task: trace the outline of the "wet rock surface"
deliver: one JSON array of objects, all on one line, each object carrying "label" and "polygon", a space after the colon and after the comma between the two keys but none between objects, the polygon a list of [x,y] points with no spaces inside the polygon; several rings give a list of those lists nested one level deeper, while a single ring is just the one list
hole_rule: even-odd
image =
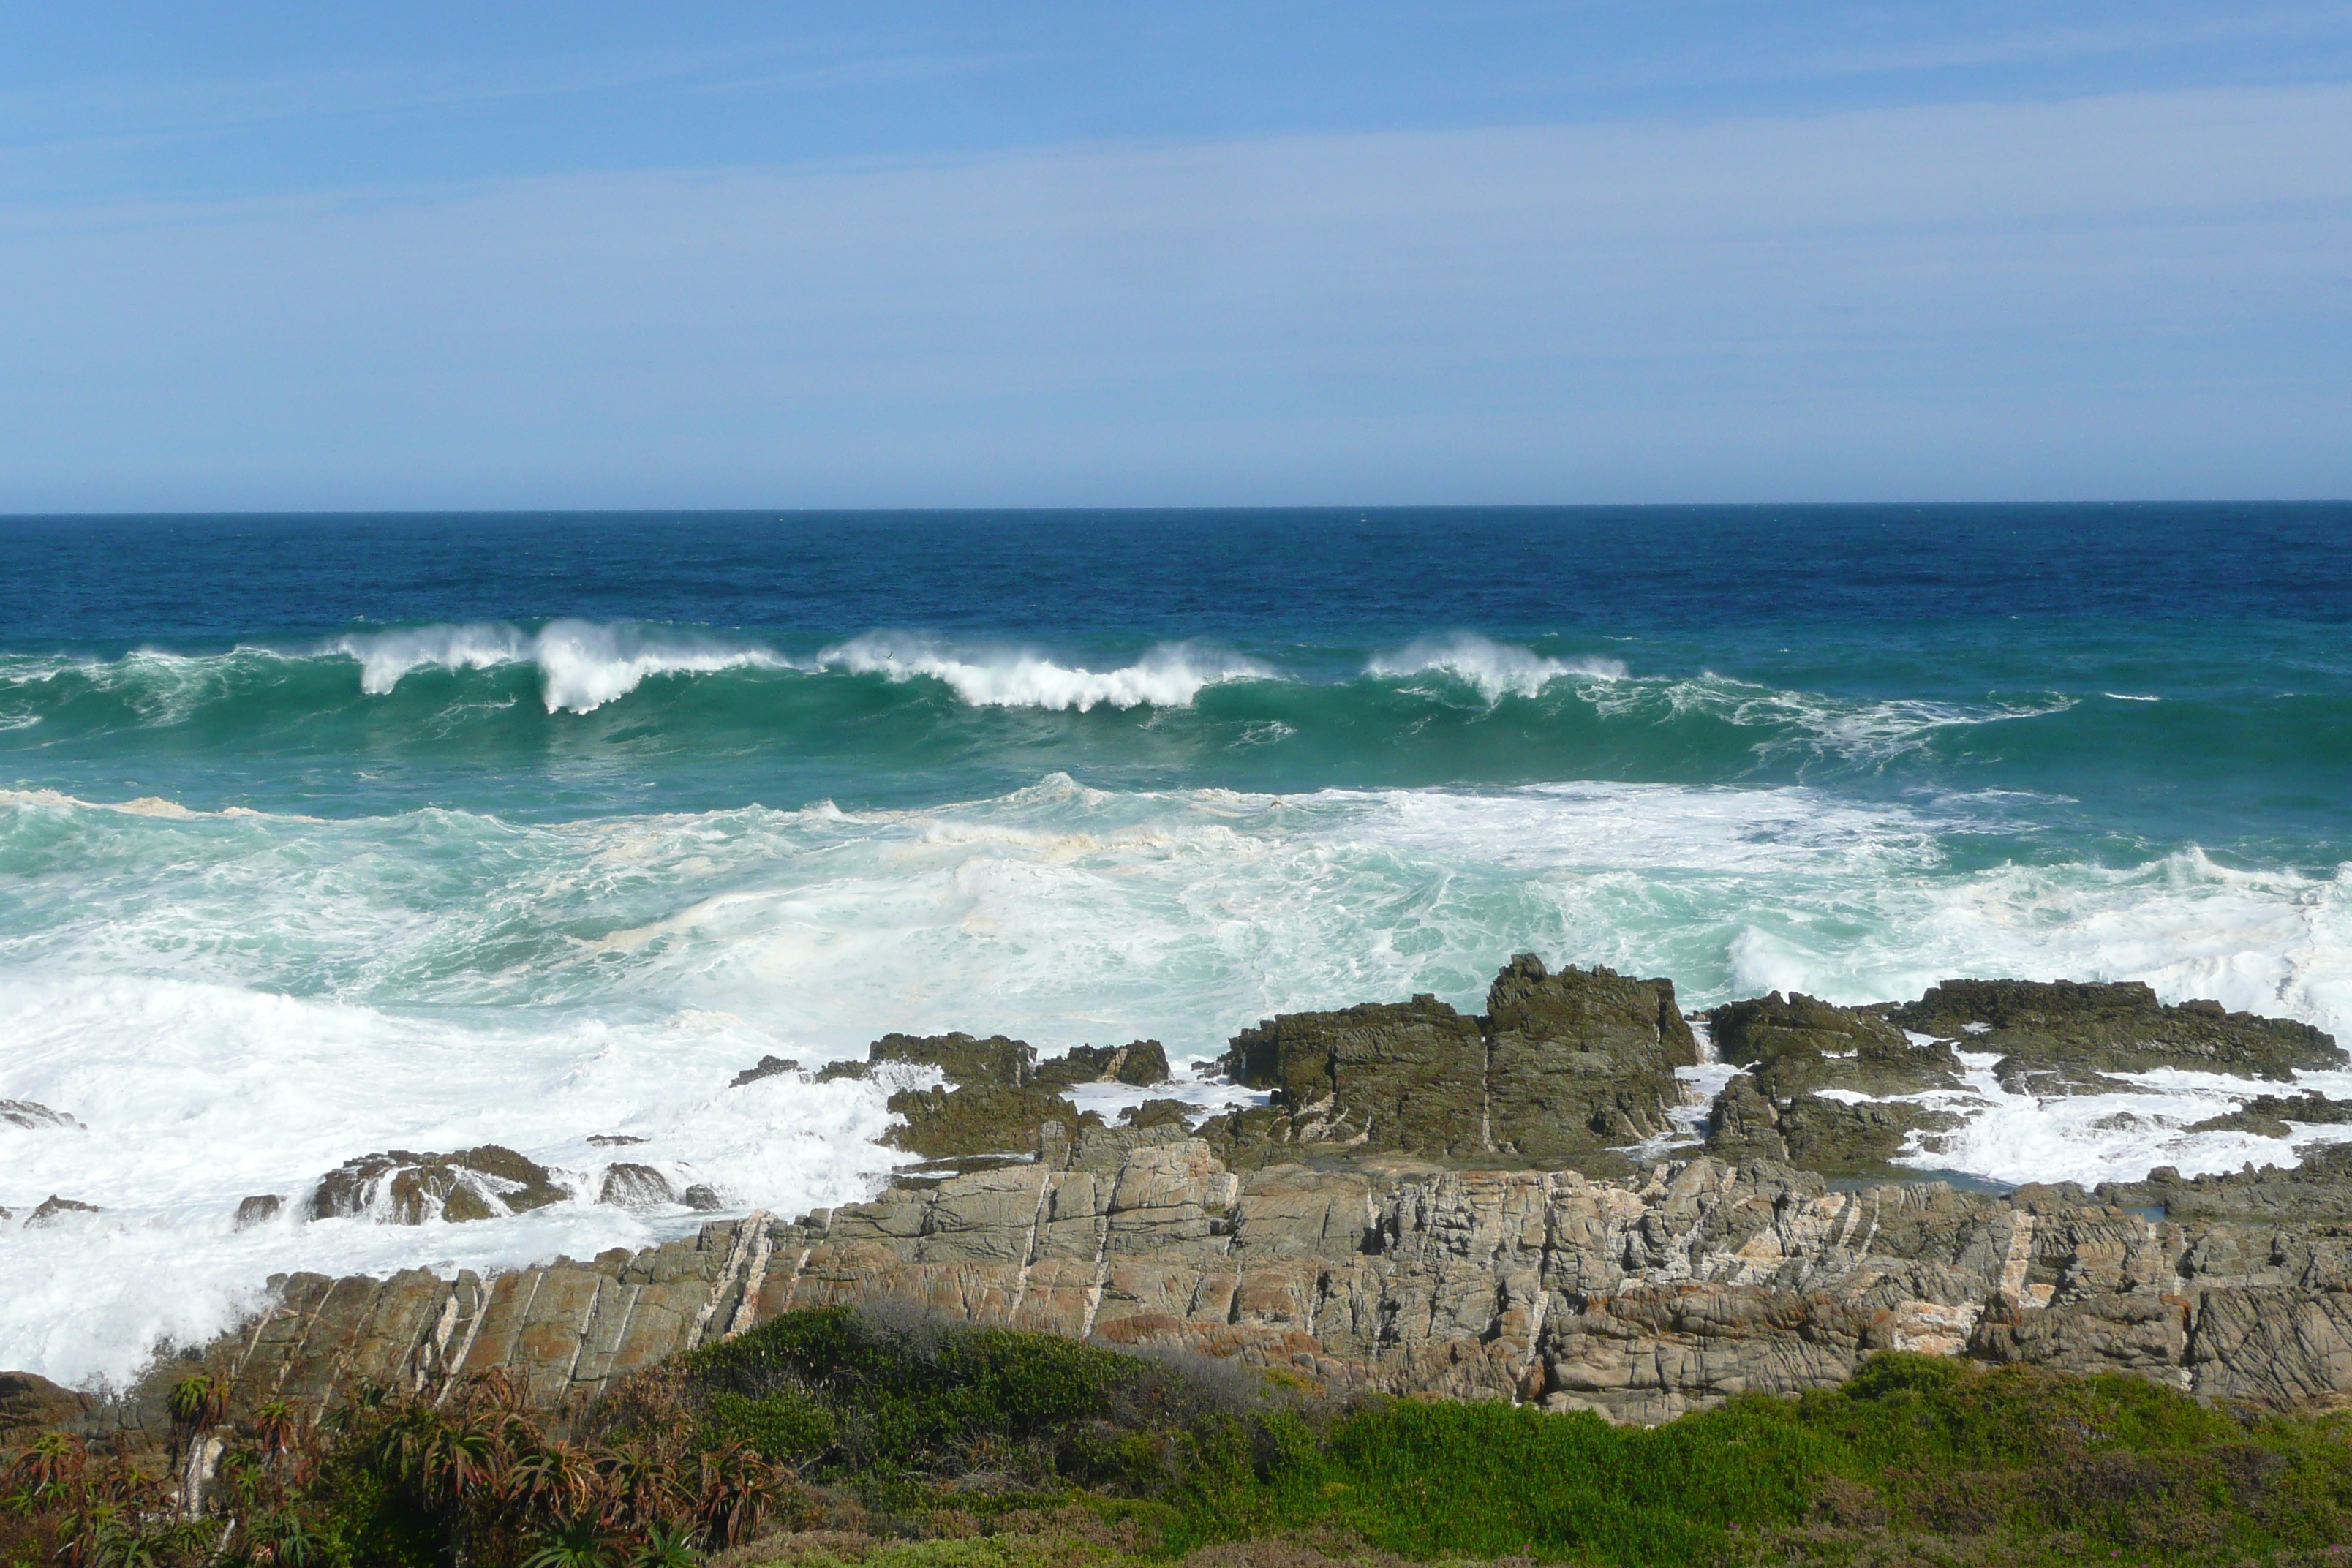
[{"label": "wet rock surface", "polygon": [[1521,954],[1490,986],[1487,1015],[1469,1016],[1432,996],[1269,1019],[1236,1037],[1223,1066],[1234,1081],[1273,1091],[1270,1108],[1220,1117],[1202,1131],[1241,1163],[1263,1163],[1281,1146],[1403,1152],[1436,1160],[1547,1162],[1580,1154],[1612,1168],[1623,1164],[1621,1147],[1665,1133],[1682,1095],[1673,1069],[1696,1064],[1698,1047],[1667,980],[1634,980],[1601,967],[1549,973],[1536,955]]},{"label": "wet rock surface", "polygon": [[306,1208],[309,1219],[322,1219],[374,1213],[390,1223],[418,1226],[432,1218],[462,1223],[523,1212],[570,1198],[572,1194],[548,1169],[501,1145],[486,1145],[443,1155],[392,1151],[353,1159],[323,1177],[312,1193]]},{"label": "wet rock surface", "polygon": [[1146,1088],[1169,1081],[1171,1073],[1164,1047],[1158,1040],[1139,1040],[1122,1047],[1081,1046],[1039,1065],[1035,1077],[1041,1082],[1062,1084],[1116,1082]]},{"label": "wet rock surface", "polygon": [[2000,1053],[2022,1082],[2037,1071],[2059,1083],[2080,1082],[2090,1075],[2173,1068],[2284,1080],[2296,1069],[2315,1070],[2346,1066],[2347,1058],[2329,1035],[2308,1025],[2228,1010],[2210,1000],[2165,1006],[2145,984],[1954,980],[1932,987],[1919,1001],[1892,1010],[1891,1020],[1903,1029],[1964,1041],[1968,1049]]},{"label": "wet rock surface", "polygon": [[0,1122],[27,1130],[78,1129],[82,1125],[75,1118],[34,1101],[0,1099]]}]

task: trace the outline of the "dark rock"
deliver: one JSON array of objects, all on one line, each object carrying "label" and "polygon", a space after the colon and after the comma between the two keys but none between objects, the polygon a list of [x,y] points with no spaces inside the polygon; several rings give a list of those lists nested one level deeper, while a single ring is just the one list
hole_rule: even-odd
[{"label": "dark rock", "polygon": [[415,1226],[435,1217],[456,1223],[529,1211],[571,1197],[547,1169],[503,1146],[487,1145],[446,1154],[422,1154],[398,1150],[356,1158],[323,1177],[309,1201],[308,1217],[320,1219],[366,1213],[374,1207],[380,1194],[387,1199],[390,1222]]},{"label": "dark rock", "polygon": [[1466,1159],[1500,1153],[1532,1162],[1597,1154],[1664,1132],[1681,1091],[1672,1069],[1696,1063],[1696,1046],[1667,980],[1633,980],[1602,967],[1550,973],[1535,955],[1522,954],[1503,970],[1488,992],[1489,1015],[1475,1019],[1426,994],[1402,1004],[1367,1004],[1334,1012],[1280,1016],[1243,1032],[1233,1040],[1223,1067],[1236,1081],[1274,1091],[1276,1117],[1239,1112],[1202,1130],[1246,1165],[1259,1163],[1236,1146],[1255,1134],[1292,1144],[1409,1152],[1425,1158]]},{"label": "dark rock", "polygon": [[1733,1165],[1755,1159],[1785,1162],[1788,1156],[1787,1143],[1780,1131],[1779,1110],[1769,1097],[1762,1093],[1752,1075],[1743,1073],[1731,1079],[1713,1104],[1706,1146],[1708,1153]]},{"label": "dark rock", "polygon": [[730,1082],[730,1088],[737,1088],[771,1077],[797,1072],[800,1065],[796,1059],[784,1058],[771,1055],[763,1055],[757,1065],[738,1073]]},{"label": "dark rock", "polygon": [[2174,1167],[2158,1167],[2141,1183],[2102,1184],[2096,1194],[2103,1201],[2128,1208],[2160,1207],[2175,1220],[2231,1220],[2284,1223],[2326,1222],[2338,1225],[2352,1215],[2352,1143],[2305,1146],[2300,1165],[2291,1169],[2246,1167],[2242,1172],[2183,1178]]},{"label": "dark rock", "polygon": [[1083,1118],[1072,1102],[1044,1084],[1010,1085],[982,1083],[957,1089],[903,1090],[889,1097],[888,1110],[907,1119],[887,1139],[890,1144],[935,1161],[992,1155],[1025,1155],[1037,1146],[1040,1125],[1056,1121],[1074,1130],[1085,1121],[1100,1126],[1100,1118],[1087,1112]]},{"label": "dark rock", "polygon": [[707,1213],[719,1211],[727,1206],[725,1201],[716,1190],[708,1184],[697,1184],[688,1186],[677,1200],[686,1207],[693,1211]]},{"label": "dark rock", "polygon": [[874,1068],[887,1063],[938,1067],[950,1084],[961,1087],[989,1086],[1017,1088],[1029,1084],[1036,1076],[1036,1052],[1028,1044],[999,1035],[983,1038],[958,1032],[937,1037],[886,1036],[869,1045],[867,1062],[838,1062],[826,1065],[815,1077],[819,1082],[847,1079],[871,1079]]},{"label": "dark rock", "polygon": [[648,1142],[646,1138],[632,1135],[601,1134],[588,1136],[585,1142],[593,1147],[614,1147],[638,1145]]},{"label": "dark rock", "polygon": [[1802,994],[1773,994],[1720,1006],[1708,1013],[1709,1026],[1722,1061],[1754,1067],[1767,1096],[1783,1100],[1811,1089],[1836,1087],[1881,1097],[1964,1087],[1963,1068],[1948,1043],[1914,1044],[1878,1010],[1834,1006]]},{"label": "dark rock", "polygon": [[79,1129],[81,1125],[75,1118],[29,1100],[0,1100],[0,1121],[28,1130],[58,1129]]},{"label": "dark rock", "polygon": [[1282,1142],[1416,1151],[1439,1155],[1470,1155],[1486,1150],[1485,1083],[1486,1049],[1476,1020],[1426,994],[1401,1004],[1365,1004],[1337,1011],[1278,1016],[1236,1036],[1223,1062],[1235,1081],[1273,1091],[1283,1118]]},{"label": "dark rock", "polygon": [[1634,980],[1601,966],[1549,973],[1538,956],[1520,953],[1490,986],[1486,1030],[1490,1051],[1486,1085],[1486,1144],[1529,1161],[1547,1162],[1648,1139],[1670,1129],[1666,1112],[1681,1101],[1673,1068],[1697,1064],[1696,1040],[1681,1013],[1671,980]]},{"label": "dark rock", "polygon": [[2221,1131],[2247,1131],[2279,1139],[2292,1134],[2288,1123],[2340,1125],[2352,1122],[2352,1100],[2333,1100],[2314,1090],[2290,1096],[2257,1095],[2231,1111],[2191,1124],[2186,1131],[2196,1132]]},{"label": "dark rock", "polygon": [[1898,1174],[1893,1162],[1913,1131],[1947,1130],[1960,1125],[1960,1117],[1906,1101],[1856,1103],[1808,1092],[1775,1101],[1758,1079],[1745,1073],[1732,1079],[1715,1103],[1706,1146],[1708,1153],[1729,1163],[1766,1158],[1835,1177]]},{"label": "dark rock", "polygon": [[1116,1081],[1143,1088],[1167,1081],[1171,1075],[1165,1049],[1157,1040],[1139,1040],[1124,1047],[1081,1046],[1037,1066],[1034,1078],[1041,1083],[1069,1084]]},{"label": "dark rock", "polygon": [[33,1210],[25,1222],[26,1227],[45,1227],[57,1222],[60,1217],[69,1214],[94,1214],[101,1212],[99,1206],[51,1194]]},{"label": "dark rock", "polygon": [[632,1209],[659,1206],[677,1201],[677,1194],[667,1177],[651,1166],[625,1162],[610,1164],[604,1173],[597,1202]]},{"label": "dark rock", "polygon": [[1182,1101],[1171,1099],[1152,1099],[1121,1111],[1118,1120],[1123,1124],[1142,1128],[1168,1125],[1189,1126],[1194,1110]]},{"label": "dark rock", "polygon": [[234,1224],[236,1230],[243,1231],[275,1220],[283,1211],[285,1199],[278,1194],[257,1194],[245,1197],[241,1200],[236,1212]]},{"label": "dark rock", "polygon": [[2141,1071],[2166,1067],[2286,1080],[2294,1071],[2342,1067],[2347,1059],[2331,1037],[2309,1025],[2227,1011],[2210,1000],[2164,1006],[2146,984],[1953,980],[1931,988],[1919,1001],[1894,1010],[1890,1019],[1900,1027],[1958,1041],[1964,1049],[1997,1052],[2018,1061],[2021,1069],[2052,1068],[2056,1087],[2083,1080],[2071,1075]]}]

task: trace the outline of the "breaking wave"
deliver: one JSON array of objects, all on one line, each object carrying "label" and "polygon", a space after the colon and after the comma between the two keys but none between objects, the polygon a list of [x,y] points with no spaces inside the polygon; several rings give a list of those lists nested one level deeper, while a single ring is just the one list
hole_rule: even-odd
[{"label": "breaking wave", "polygon": [[896,682],[928,678],[946,683],[966,703],[974,707],[1020,707],[1086,712],[1099,705],[1118,709],[1190,706],[1203,688],[1224,682],[1281,679],[1270,667],[1233,654],[1183,644],[1160,644],[1134,663],[1101,671],[1062,664],[1031,652],[974,653],[932,638],[878,633],[860,637],[822,651],[816,665],[859,674],[879,674]]},{"label": "breaking wave", "polygon": [[479,670],[517,664],[532,664],[541,671],[546,711],[590,712],[635,690],[650,676],[711,673],[728,669],[791,668],[790,662],[764,647],[727,645],[706,637],[560,619],[532,632],[504,625],[436,626],[341,637],[327,647],[361,662],[361,690],[373,696],[390,693],[404,676],[421,668]]},{"label": "breaking wave", "polygon": [[1541,656],[1528,648],[1496,642],[1473,634],[1456,634],[1448,637],[1416,641],[1394,652],[1377,656],[1365,666],[1368,676],[1395,678],[1431,672],[1444,672],[1474,688],[1491,705],[1507,695],[1538,698],[1553,680],[1566,679],[1613,681],[1626,679],[1629,669],[1622,660],[1594,658],[1564,659]]}]

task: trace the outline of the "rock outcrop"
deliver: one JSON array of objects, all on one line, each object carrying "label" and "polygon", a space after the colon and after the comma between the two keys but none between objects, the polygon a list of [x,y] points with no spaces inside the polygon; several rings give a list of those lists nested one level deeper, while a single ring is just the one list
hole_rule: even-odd
[{"label": "rock outcrop", "polygon": [[569,1198],[572,1194],[544,1167],[499,1145],[485,1145],[447,1154],[422,1154],[400,1150],[362,1156],[326,1174],[313,1190],[306,1210],[310,1218],[321,1219],[373,1212],[394,1224],[419,1225],[433,1217],[460,1223],[524,1212]]},{"label": "rock outcrop", "polygon": [[1169,1081],[1171,1073],[1164,1047],[1158,1040],[1139,1040],[1122,1047],[1078,1046],[1062,1056],[1039,1064],[1035,1077],[1041,1082],[1061,1084],[1115,1082],[1146,1088]]},{"label": "rock outcrop", "polygon": [[2218,1002],[2196,1001],[2164,1006],[2146,984],[1951,980],[1930,988],[1919,1001],[1893,1010],[1890,1020],[1903,1029],[1963,1041],[1969,1049],[1998,1053],[2005,1058],[1997,1071],[2004,1084],[2020,1092],[2047,1092],[2042,1084],[2063,1090],[2105,1073],[2141,1071],[2166,1067],[2285,1080],[2294,1072],[2343,1067],[2347,1058],[2328,1035],[2308,1025],[2226,1010]]},{"label": "rock outcrop", "polygon": [[1333,1012],[1279,1016],[1237,1036],[1223,1065],[1235,1081],[1272,1091],[1268,1110],[1230,1114],[1202,1130],[1238,1163],[1265,1163],[1286,1146],[1402,1152],[1446,1160],[1549,1162],[1583,1155],[1611,1168],[1623,1164],[1621,1147],[1664,1133],[1682,1095],[1673,1069],[1697,1063],[1696,1042],[1667,980],[1633,980],[1602,967],[1550,973],[1535,955],[1516,957],[1490,987],[1487,1015],[1471,1017],[1426,994],[1402,1004],[1368,1004]]},{"label": "rock outcrop", "polygon": [[[460,1373],[503,1366],[541,1407],[575,1407],[630,1372],[798,1306],[886,1302],[957,1320],[1187,1350],[1286,1370],[1334,1387],[1522,1401],[1653,1423],[1747,1389],[1788,1392],[1841,1381],[1872,1351],[1894,1348],[2152,1376],[2196,1392],[2273,1403],[2352,1400],[2352,1237],[2282,1234],[2277,1223],[2191,1222],[2126,1210],[2069,1188],[1994,1196],[1929,1183],[1831,1192],[1818,1174],[1763,1162],[1670,1161],[1633,1180],[1597,1181],[1572,1171],[1446,1171],[1373,1161],[1338,1170],[1285,1163],[1234,1172],[1204,1142],[1172,1125],[1048,1138],[1036,1163],[951,1177],[792,1221],[757,1213],[648,1251],[449,1279],[415,1270],[381,1279],[297,1276],[272,1281],[277,1305],[199,1359],[228,1382],[234,1410],[284,1397],[315,1410],[370,1382],[428,1389]],[[162,1389],[187,1366],[173,1365],[130,1402],[74,1415],[84,1430],[123,1425],[160,1438]]]},{"label": "rock outcrop", "polygon": [[0,1099],[0,1122],[27,1130],[78,1129],[81,1125],[75,1118],[34,1101]]}]

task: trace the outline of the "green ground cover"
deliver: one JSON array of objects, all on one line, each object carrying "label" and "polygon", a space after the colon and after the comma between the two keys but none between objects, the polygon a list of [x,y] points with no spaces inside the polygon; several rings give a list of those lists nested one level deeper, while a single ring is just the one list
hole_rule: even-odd
[{"label": "green ground cover", "polygon": [[[491,1381],[436,1404],[373,1394],[307,1436],[215,1423],[230,1455],[199,1522],[173,1520],[160,1489],[60,1441],[10,1458],[0,1484],[0,1565],[82,1568],[674,1568],[692,1559],[890,1568],[1323,1568],[1334,1563],[1529,1561],[1628,1564],[2352,1563],[2352,1418],[2223,1409],[2137,1378],[2074,1376],[1897,1353],[1874,1358],[1846,1385],[1790,1399],[1751,1394],[1653,1429],[1616,1426],[1586,1413],[1334,1395],[1297,1378],[1189,1357],[1142,1355],[1045,1336],[824,1310],[795,1312],[638,1379],[559,1431]],[[192,1439],[208,1410],[199,1387],[184,1401]]]}]

